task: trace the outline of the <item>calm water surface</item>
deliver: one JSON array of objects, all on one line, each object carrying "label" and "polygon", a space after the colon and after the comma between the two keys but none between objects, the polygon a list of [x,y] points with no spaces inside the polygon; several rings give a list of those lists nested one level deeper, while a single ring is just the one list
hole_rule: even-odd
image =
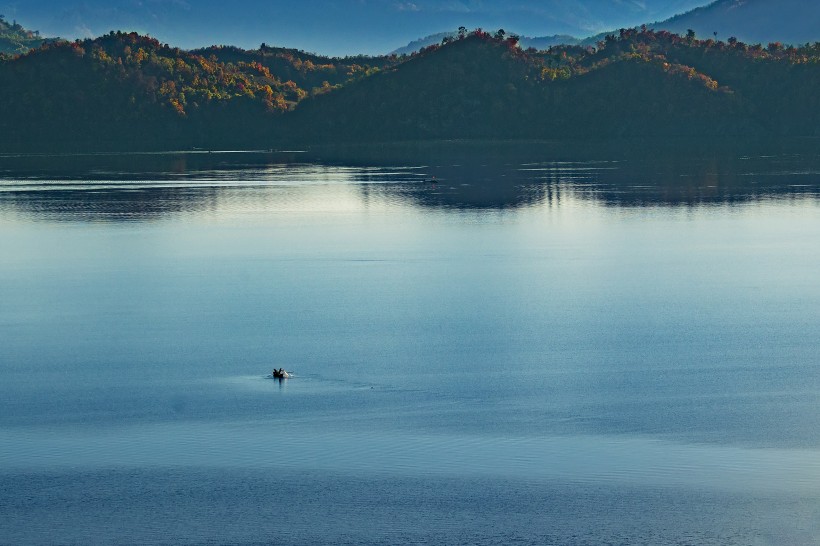
[{"label": "calm water surface", "polygon": [[[543,157],[438,157],[343,161],[292,153],[0,158],[0,544],[170,543],[785,544],[820,544],[820,160],[812,155],[734,156],[717,159],[589,160]],[[293,370],[292,380],[273,380],[272,367]]]}]

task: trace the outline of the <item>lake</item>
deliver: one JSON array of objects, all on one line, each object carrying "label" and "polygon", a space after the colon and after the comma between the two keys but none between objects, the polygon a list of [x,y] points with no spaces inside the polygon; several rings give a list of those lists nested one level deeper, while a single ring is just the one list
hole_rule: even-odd
[{"label": "lake", "polygon": [[[611,153],[483,149],[361,152],[184,153],[0,158],[0,544],[401,544],[818,544],[820,530],[820,156],[811,153],[656,155],[621,157]],[[283,367],[293,373],[291,380],[274,380],[270,370]]]}]

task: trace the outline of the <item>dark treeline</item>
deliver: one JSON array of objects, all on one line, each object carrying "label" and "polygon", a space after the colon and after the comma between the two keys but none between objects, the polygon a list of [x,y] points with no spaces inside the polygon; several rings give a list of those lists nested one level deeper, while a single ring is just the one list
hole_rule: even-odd
[{"label": "dark treeline", "polygon": [[298,88],[302,90],[301,97],[306,97],[309,92],[316,94],[348,82],[371,74],[376,71],[393,65],[398,61],[397,57],[380,57],[360,56],[340,58],[329,58],[293,49],[273,47],[262,44],[258,50],[245,50],[232,46],[215,46],[191,51],[192,54],[199,55],[214,61],[238,66],[260,64],[266,68],[281,81],[295,83]]},{"label": "dark treeline", "polygon": [[327,58],[289,49],[263,46],[251,51],[221,46],[187,52],[134,33],[113,33],[93,40],[47,43],[26,54],[0,56],[0,151],[134,150],[241,147],[260,148],[333,143],[458,139],[665,138],[703,136],[732,139],[820,136],[820,44],[784,48],[782,44],[747,45],[732,39],[725,42],[644,30],[623,30],[592,47],[558,46],[545,51],[521,50],[516,37],[480,31],[469,32],[410,56]]}]

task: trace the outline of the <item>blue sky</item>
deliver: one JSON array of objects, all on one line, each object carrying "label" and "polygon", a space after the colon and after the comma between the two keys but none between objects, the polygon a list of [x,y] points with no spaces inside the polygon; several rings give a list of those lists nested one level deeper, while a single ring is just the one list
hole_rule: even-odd
[{"label": "blue sky", "polygon": [[332,2],[313,0],[238,0],[230,2],[223,0],[0,0],[0,13],[46,35],[72,38],[97,36],[112,30],[132,30],[149,34],[173,45],[188,48],[217,44],[230,44],[248,48],[257,47],[261,42],[333,55],[386,53],[422,36],[463,26],[470,28],[480,27],[493,30],[500,28],[530,36],[569,34],[582,37],[604,31],[663,19],[706,3],[710,0],[343,0]]}]

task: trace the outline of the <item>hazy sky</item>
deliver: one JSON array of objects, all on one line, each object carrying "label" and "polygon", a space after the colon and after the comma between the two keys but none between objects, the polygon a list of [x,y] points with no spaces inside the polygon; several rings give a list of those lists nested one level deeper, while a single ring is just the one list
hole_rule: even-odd
[{"label": "hazy sky", "polygon": [[530,36],[569,34],[582,37],[604,31],[659,20],[710,2],[706,0],[343,0],[332,2],[313,0],[105,0],[0,0],[0,13],[46,35],[70,38],[98,36],[112,30],[132,30],[153,35],[162,41],[185,48],[190,48],[214,44],[228,44],[251,48],[263,42],[333,55],[386,53],[422,36],[466,26],[471,29],[479,26],[493,31],[499,28]]}]

